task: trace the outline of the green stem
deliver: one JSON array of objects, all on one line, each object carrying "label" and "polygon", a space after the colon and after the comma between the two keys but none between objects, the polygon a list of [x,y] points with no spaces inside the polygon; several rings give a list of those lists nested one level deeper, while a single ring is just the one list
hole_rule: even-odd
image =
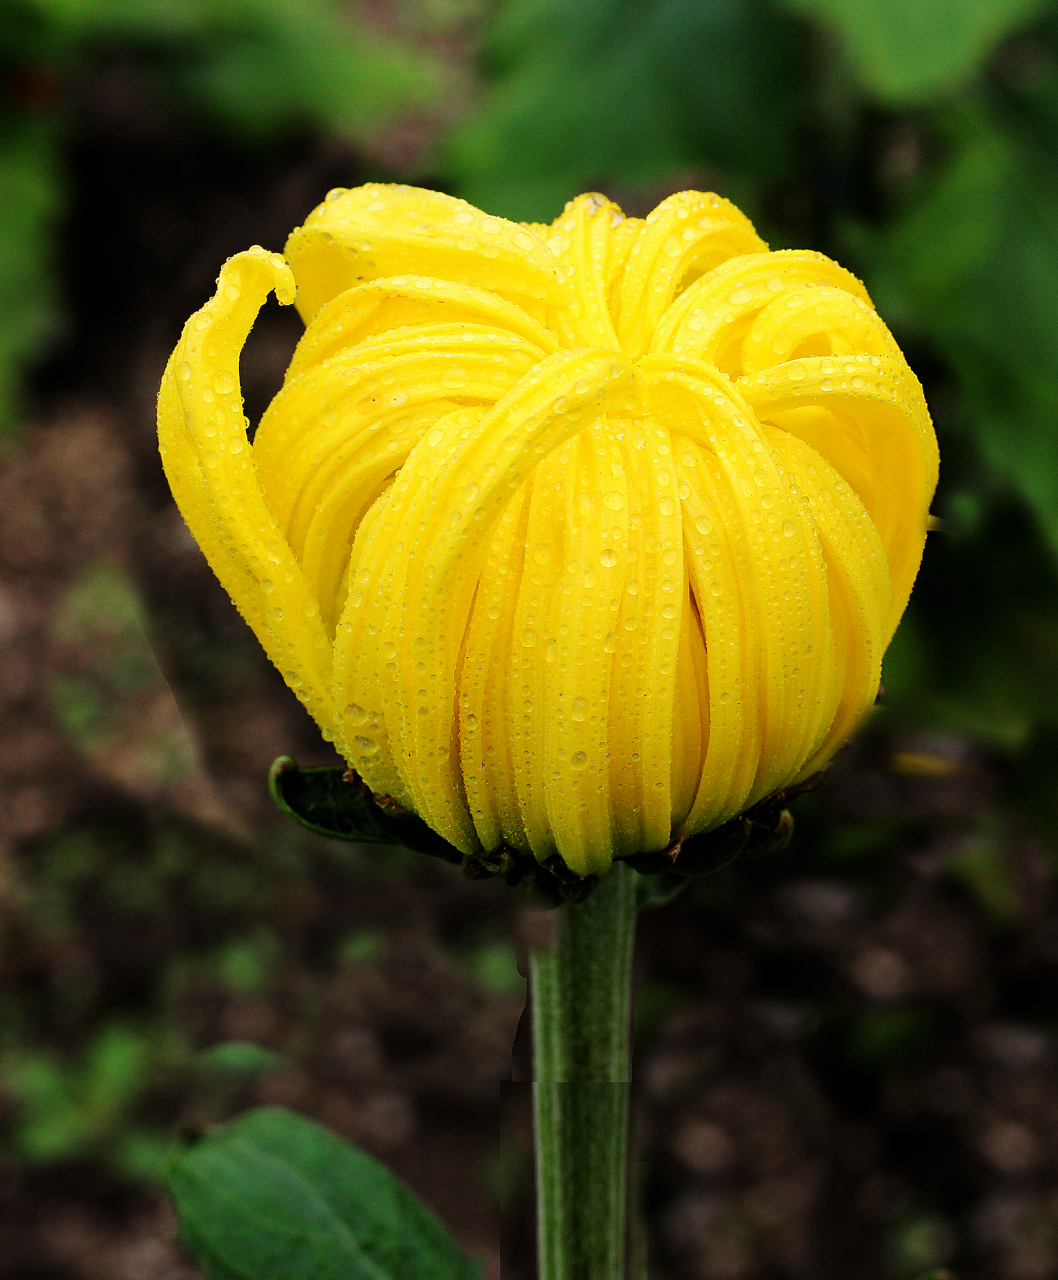
[{"label": "green stem", "polygon": [[636,908],[636,872],[617,862],[587,902],[558,908],[556,936],[551,945],[535,947],[530,954],[534,1045],[534,1103],[536,1135],[539,1280],[624,1280],[624,1266],[631,999],[631,966]]}]

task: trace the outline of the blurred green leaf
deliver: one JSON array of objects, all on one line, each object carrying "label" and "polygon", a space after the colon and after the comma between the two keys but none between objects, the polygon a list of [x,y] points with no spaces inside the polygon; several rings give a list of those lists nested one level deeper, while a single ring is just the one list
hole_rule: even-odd
[{"label": "blurred green leaf", "polygon": [[518,970],[514,949],[509,942],[502,940],[490,940],[478,947],[468,955],[467,962],[476,979],[486,990],[501,994],[511,994],[525,990],[525,980]]},{"label": "blurred green leaf", "polygon": [[215,1045],[199,1053],[196,1060],[199,1065],[208,1069],[231,1075],[251,1075],[274,1069],[283,1063],[282,1057],[272,1050],[251,1042],[235,1041]]},{"label": "blurred green leaf", "polygon": [[979,69],[998,41],[1036,15],[1048,0],[786,0],[790,7],[841,31],[851,62],[864,87],[890,103],[914,103],[960,86]]},{"label": "blurred green leaf", "polygon": [[19,384],[23,366],[57,328],[56,292],[50,274],[52,263],[52,236],[62,208],[64,182],[51,125],[35,119],[18,128],[5,127],[0,119],[0,433],[10,427],[17,417]]},{"label": "blurred green leaf", "polygon": [[204,1265],[211,1280],[261,1280],[262,1276],[288,1280],[479,1280],[479,1269],[464,1256],[439,1222],[405,1186],[376,1161],[309,1120],[282,1109],[261,1109],[244,1116],[179,1151],[168,1175],[185,1242]]},{"label": "blurred green leaf", "polygon": [[490,38],[495,79],[482,111],[454,138],[448,163],[466,198],[495,213],[524,220],[551,220],[571,196],[601,183],[648,184],[704,159],[738,172],[772,176],[784,168],[798,100],[799,43],[792,23],[761,0],[648,0],[586,0],[573,6],[561,0],[514,0],[504,8]]},{"label": "blurred green leaf", "polygon": [[961,883],[978,902],[988,917],[998,926],[1009,926],[1020,917],[1024,909],[1023,894],[1007,852],[998,839],[982,833],[966,841],[945,863],[945,873],[952,879]]},{"label": "blurred green leaf", "polygon": [[915,207],[890,228],[883,247],[887,265],[911,299],[919,323],[947,357],[966,394],[971,428],[985,459],[1030,503],[1053,550],[1058,554],[1058,468],[1054,464],[1058,425],[1058,174],[1053,163],[1024,131],[1015,132],[980,112],[966,112],[951,125],[952,157]]},{"label": "blurred green leaf", "polygon": [[0,1067],[3,1081],[20,1105],[21,1113],[15,1136],[16,1147],[27,1160],[44,1162],[80,1155],[113,1136],[143,1092],[148,1064],[148,1044],[143,1033],[118,1023],[101,1028],[87,1046],[81,1061],[63,1061],[48,1053],[12,1053]]}]

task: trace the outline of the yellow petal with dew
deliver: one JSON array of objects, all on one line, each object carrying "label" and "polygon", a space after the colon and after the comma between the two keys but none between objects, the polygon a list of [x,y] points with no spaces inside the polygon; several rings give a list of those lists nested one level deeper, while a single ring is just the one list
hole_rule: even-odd
[{"label": "yellow petal with dew", "polygon": [[650,348],[655,328],[679,290],[686,290],[693,280],[730,258],[765,250],[767,246],[757,235],[748,219],[731,203],[715,195],[684,191],[666,199],[650,214],[632,246],[617,294],[617,328],[623,350],[634,359]]},{"label": "yellow petal with dew", "polygon": [[778,428],[768,427],[765,432],[774,451],[795,479],[806,500],[820,538],[826,564],[831,623],[835,640],[830,667],[841,686],[841,697],[833,718],[820,741],[815,743],[800,776],[809,776],[841,746],[876,700],[890,609],[889,572],[881,540],[861,501],[840,476],[810,445]]},{"label": "yellow petal with dew", "polygon": [[[905,608],[924,548],[928,505],[937,482],[938,458],[936,440],[919,382],[901,358],[873,355],[850,355],[842,358],[812,357],[793,361],[739,380],[739,390],[761,420],[771,422],[805,440],[835,468],[859,496],[878,531],[887,557],[892,595],[885,639],[887,644]],[[797,412],[809,408],[810,416]]]},{"label": "yellow petal with dew", "polygon": [[554,260],[537,238],[522,225],[486,215],[464,201],[436,192],[399,185],[372,184],[336,194],[317,209],[291,235],[284,250],[298,284],[297,306],[307,325],[330,300],[356,285],[394,275],[438,278],[492,292],[541,319],[547,302],[561,303],[563,293],[554,275]]},{"label": "yellow petal with dew", "polygon": [[877,354],[902,358],[899,348],[882,320],[868,303],[842,289],[819,285],[788,292],[783,298],[774,300],[756,315],[741,342],[740,361],[736,357],[730,361],[738,373],[753,374],[788,360],[815,355]]},{"label": "yellow petal with dew", "polygon": [[[516,599],[526,560],[529,482],[517,491],[497,525],[482,567],[467,628],[458,680],[460,762],[469,811],[482,847],[492,851],[505,840],[514,848],[529,849],[519,809],[513,761],[514,736],[508,731],[509,705],[519,697],[512,666],[515,612],[510,601]],[[551,461],[543,460],[534,481]]]},{"label": "yellow petal with dew", "polygon": [[650,349],[653,354],[671,354],[714,365],[733,378],[742,375],[742,343],[759,312],[770,307],[797,309],[814,304],[818,287],[835,288],[870,307],[870,300],[862,284],[852,274],[818,252],[789,250],[764,253],[752,253],[730,259],[692,283],[661,316],[652,337]]},{"label": "yellow petal with dew", "polygon": [[286,374],[287,381],[343,350],[365,340],[409,327],[417,330],[425,326],[486,326],[490,332],[515,335],[538,347],[543,354],[550,354],[558,347],[554,336],[522,309],[485,290],[448,281],[421,277],[388,277],[344,291],[319,310],[299,342]]},{"label": "yellow petal with dew", "polygon": [[[518,488],[530,478],[542,458],[585,427],[610,398],[629,394],[634,371],[612,352],[583,351],[557,354],[542,362],[488,412],[470,411],[445,417],[413,450],[394,483],[379,502],[380,514],[362,548],[362,533],[354,543],[352,571],[357,579],[335,640],[335,683],[349,700],[379,697],[396,767],[418,813],[448,840],[468,853],[479,847],[452,749],[456,704],[456,664],[484,554],[495,526]],[[378,653],[395,663],[395,679],[377,684]]]},{"label": "yellow petal with dew", "polygon": [[668,357],[647,357],[641,362],[655,410],[673,432],[706,447],[715,455],[723,488],[718,495],[728,508],[728,520],[742,533],[742,590],[747,617],[743,623],[756,640],[746,643],[750,671],[763,688],[757,707],[763,726],[761,764],[749,795],[749,804],[767,795],[791,775],[832,714],[839,694],[828,674],[827,653],[830,642],[825,569],[817,533],[794,483],[769,448],[761,428],[735,386],[718,371]]},{"label": "yellow petal with dew", "polygon": [[551,322],[563,321],[571,344],[618,350],[619,345],[609,307],[610,243],[615,227],[613,220],[617,207],[601,195],[587,194],[571,202],[555,224],[547,243],[548,250],[557,257],[556,275],[567,287],[569,298],[561,316]]}]

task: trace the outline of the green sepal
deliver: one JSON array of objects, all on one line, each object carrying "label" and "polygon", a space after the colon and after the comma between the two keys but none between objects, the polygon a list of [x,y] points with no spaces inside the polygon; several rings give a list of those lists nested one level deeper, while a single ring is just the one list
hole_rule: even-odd
[{"label": "green sepal", "polygon": [[268,787],[272,800],[284,815],[308,830],[331,839],[350,842],[393,844],[398,842],[381,822],[377,807],[367,789],[348,771],[340,767],[319,767],[301,768],[291,757],[283,755],[272,762],[268,777]]},{"label": "green sepal", "polygon": [[384,797],[376,799],[354,770],[341,767],[300,767],[290,756],[281,756],[272,763],[268,778],[269,792],[276,806],[289,818],[310,831],[330,839],[348,842],[399,845],[461,865],[463,854],[442,838],[415,814]]},{"label": "green sepal", "polygon": [[461,1250],[439,1221],[404,1184],[372,1158],[310,1120],[283,1109],[263,1107],[181,1147],[171,1162],[167,1180],[180,1222],[181,1239],[213,1280],[481,1280],[480,1270]]},{"label": "green sepal", "polygon": [[637,911],[641,912],[663,906],[680,894],[690,883],[689,878],[672,871],[665,871],[655,874],[640,874],[637,883]]},{"label": "green sepal", "polygon": [[[582,877],[571,871],[557,853],[538,864],[531,854],[502,844],[492,851],[465,855],[437,834],[419,816],[385,796],[374,796],[354,770],[337,767],[300,768],[290,756],[282,756],[274,761],[269,773],[269,791],[278,808],[289,818],[316,834],[342,841],[398,845],[460,865],[467,879],[502,878],[509,887],[536,900],[552,904],[586,901],[598,884],[599,876]],[[712,831],[675,841],[668,848],[621,859],[646,878],[658,878],[655,884],[640,891],[641,910],[664,903],[676,895],[680,886],[666,877],[706,875],[721,869],[738,857],[756,857],[781,851],[791,840],[794,823],[786,804],[797,795],[819,787],[824,775],[822,771],[796,787],[774,793],[752,809]]]}]

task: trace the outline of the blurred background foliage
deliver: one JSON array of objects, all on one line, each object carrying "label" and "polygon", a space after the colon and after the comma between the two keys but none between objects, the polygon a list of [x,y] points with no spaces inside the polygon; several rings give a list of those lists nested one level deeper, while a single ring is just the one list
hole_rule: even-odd
[{"label": "blurred background foliage", "polygon": [[[574,193],[600,188],[638,216],[679,188],[714,189],[744,207],[773,246],[817,247],[860,274],[924,383],[942,444],[942,480],[921,579],[885,664],[886,701],[826,792],[801,800],[792,862],[727,871],[644,921],[639,1025],[658,1165],[646,1198],[667,1249],[665,1277],[908,1277],[953,1260],[960,1279],[1045,1280],[1058,1272],[1058,1099],[1036,1080],[1058,1026],[1058,172],[1058,4],[1049,0],[245,0],[0,0],[0,941],[0,1275],[6,1280],[118,1280],[126,1263],[101,1243],[116,1191],[91,1226],[47,1237],[57,1263],[35,1270],[16,1219],[15,1168],[42,1205],[85,1203],[84,1186],[153,1186],[175,1127],[206,1124],[256,1100],[299,1105],[393,1162],[441,1206],[498,1273],[485,1204],[524,1204],[530,1182],[518,1117],[497,1151],[488,1118],[521,1008],[512,905],[491,887],[458,885],[413,856],[326,846],[277,824],[261,799],[268,757],[292,749],[308,764],[324,750],[186,543],[166,495],[151,440],[150,403],[163,357],[225,255],[258,238],[273,248],[330,186],[380,178],[440,187],[512,219],[551,220]],[[276,387],[292,340],[291,317],[266,307],[242,364],[251,417]],[[704,1039],[726,1036],[727,1102],[678,1090]],[[867,1211],[812,1191],[815,1161],[845,1141]],[[766,1075],[766,1038],[798,1045],[796,1070]],[[849,1241],[796,1254],[813,1214]],[[760,1116],[789,1104],[751,1154],[732,1154]],[[841,1142],[819,1121],[812,1094],[841,1116]],[[136,1278],[192,1275],[145,1264]]]}]

